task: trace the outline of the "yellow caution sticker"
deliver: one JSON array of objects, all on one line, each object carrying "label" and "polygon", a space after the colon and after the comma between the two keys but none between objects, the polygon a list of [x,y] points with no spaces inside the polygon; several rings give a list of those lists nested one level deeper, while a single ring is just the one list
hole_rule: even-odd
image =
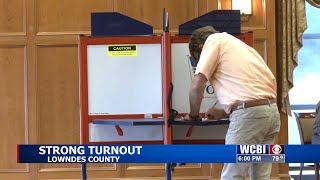
[{"label": "yellow caution sticker", "polygon": [[138,54],[137,49],[137,45],[109,45],[108,48],[108,56],[137,56]]}]

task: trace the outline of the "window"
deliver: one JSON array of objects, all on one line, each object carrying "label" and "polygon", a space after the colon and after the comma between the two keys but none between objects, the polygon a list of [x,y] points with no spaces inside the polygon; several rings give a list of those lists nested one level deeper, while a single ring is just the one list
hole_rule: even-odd
[{"label": "window", "polygon": [[[306,2],[306,11],[308,27],[303,36],[303,47],[299,50],[298,55],[298,65],[294,72],[294,86],[289,93],[292,112],[314,111],[315,106],[320,99],[320,22],[319,24],[320,18],[318,15],[320,14],[320,9],[313,6]],[[288,123],[288,130],[289,144],[300,144],[299,133],[297,127],[295,118],[289,116]],[[297,166],[297,164],[290,164],[290,166]]]}]

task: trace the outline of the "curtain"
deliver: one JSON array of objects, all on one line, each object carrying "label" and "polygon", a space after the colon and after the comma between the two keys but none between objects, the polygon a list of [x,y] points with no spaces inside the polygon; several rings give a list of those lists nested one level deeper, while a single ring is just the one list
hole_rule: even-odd
[{"label": "curtain", "polygon": [[315,7],[320,8],[320,0],[307,0],[307,2]]},{"label": "curtain", "polygon": [[[302,36],[307,27],[306,15],[305,10],[305,0],[278,0],[277,3],[277,40],[277,63],[278,97],[278,102],[280,111],[291,116],[291,111],[289,97],[288,92],[293,86],[293,71],[298,64],[297,55],[298,51],[302,46]],[[315,2],[320,0],[312,0]]]}]

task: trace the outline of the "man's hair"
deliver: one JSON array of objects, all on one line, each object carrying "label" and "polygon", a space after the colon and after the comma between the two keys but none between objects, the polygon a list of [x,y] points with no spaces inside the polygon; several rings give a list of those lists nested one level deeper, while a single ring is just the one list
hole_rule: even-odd
[{"label": "man's hair", "polygon": [[206,40],[210,35],[215,33],[219,33],[220,32],[216,30],[212,27],[210,26],[207,26],[200,28],[196,30],[191,34],[189,42],[189,50],[192,52],[200,52],[200,50],[198,46],[200,44],[204,44]]}]

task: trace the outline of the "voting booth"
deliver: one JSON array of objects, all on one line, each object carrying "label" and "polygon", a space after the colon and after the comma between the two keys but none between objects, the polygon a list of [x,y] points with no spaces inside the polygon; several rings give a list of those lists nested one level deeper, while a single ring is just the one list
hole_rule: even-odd
[{"label": "voting booth", "polygon": [[[114,143],[118,144],[127,143],[148,143],[163,143],[163,87],[161,49],[161,37],[141,34],[134,34],[134,32],[141,32],[134,29],[149,29],[150,26],[121,14],[117,13],[92,13],[92,22],[96,22],[100,26],[99,22],[108,19],[113,21],[98,30],[95,24],[92,32],[98,32],[90,37],[84,36],[80,36],[79,48],[80,80],[81,124],[81,142],[84,144],[97,143]],[[128,33],[124,31],[115,31],[123,25]]]},{"label": "voting booth", "polygon": [[[189,112],[189,90],[191,83],[192,77],[194,74],[196,68],[195,64],[191,63],[189,56],[189,47],[188,49],[189,36],[181,36],[177,35],[171,37],[171,53],[172,75],[172,83],[174,87],[172,98],[173,108],[177,110],[181,117]],[[217,144],[224,144],[225,137],[228,127],[229,122],[228,119],[222,119],[213,126],[209,125],[195,126],[192,128],[186,125],[182,126],[173,126],[173,140],[178,143],[181,141],[186,143]],[[207,82],[204,92],[203,98],[200,110],[200,113],[204,114],[207,110],[213,107],[222,108],[218,101],[213,89],[209,82]],[[251,46],[253,46],[253,34],[250,32],[246,33],[233,35],[241,40]]]},{"label": "voting booth", "polygon": [[[92,36],[79,36],[79,77],[81,132],[81,144],[161,144],[165,143],[165,134],[169,128],[164,120],[169,118],[169,113],[166,102],[169,88],[167,86],[171,79],[170,72],[163,57],[166,52],[163,48],[164,36],[152,36],[153,29],[148,25],[124,15],[117,13],[91,13]],[[82,164],[82,180],[87,179],[86,170],[86,164]],[[170,165],[167,164],[168,176],[171,177]],[[112,21],[105,23],[98,23],[101,21]]]},{"label": "voting booth", "polygon": [[[223,144],[229,122],[228,119],[219,120],[183,121],[182,117],[189,112],[189,90],[191,81],[196,65],[190,61],[188,45],[190,33],[200,26],[211,25],[221,31],[232,28],[232,32],[240,32],[240,12],[236,11],[214,11],[181,25],[179,34],[171,35],[169,31],[169,20],[168,13],[164,11],[163,20],[164,24],[162,36],[156,36],[152,34],[153,28],[149,25],[118,13],[91,13],[92,36],[79,36],[79,78],[81,130],[81,144],[88,144],[208,144]],[[216,107],[220,105],[209,82],[206,86],[200,112],[205,113],[209,108]],[[249,45],[253,46],[253,33],[233,34]],[[229,14],[233,16],[231,25],[218,23],[215,19],[221,19]],[[166,164],[166,179],[171,179],[171,174],[174,164]],[[86,167],[84,163],[82,167],[83,179],[86,179]]]},{"label": "voting booth", "polygon": [[[188,45],[191,33],[200,27],[211,26],[220,32],[226,32],[233,35],[247,44],[253,47],[253,32],[241,33],[240,28],[240,12],[237,10],[218,10],[216,11],[212,11],[180,25],[178,34],[170,37],[172,77],[171,81],[174,87],[173,89],[172,102],[172,107],[179,112],[178,116],[182,117],[189,112],[189,90],[191,83],[192,77],[194,74],[196,67],[196,63],[192,62],[190,57]],[[182,125],[181,124],[173,126],[173,143],[178,143],[182,142],[186,143],[205,144],[223,144],[228,127],[229,122],[228,119],[223,119],[218,121],[209,121],[198,126]],[[214,107],[222,108],[218,101],[213,89],[209,82],[207,82],[204,92],[200,112],[203,116],[208,109]]]}]

